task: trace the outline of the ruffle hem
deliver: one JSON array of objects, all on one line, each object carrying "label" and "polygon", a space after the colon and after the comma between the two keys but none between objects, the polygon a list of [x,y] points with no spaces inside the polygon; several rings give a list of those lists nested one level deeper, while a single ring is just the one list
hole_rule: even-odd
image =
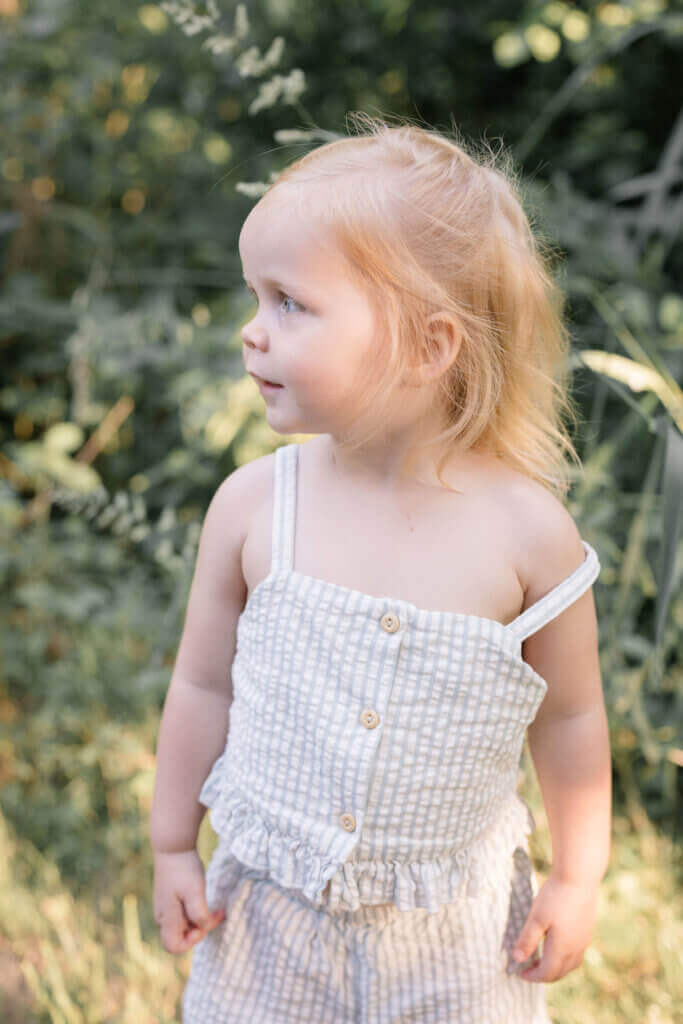
[{"label": "ruffle hem", "polygon": [[314,906],[349,911],[358,910],[360,906],[393,903],[402,911],[422,907],[435,914],[444,905],[461,898],[476,898],[498,872],[494,869],[519,846],[527,850],[527,837],[536,826],[527,804],[512,790],[505,799],[492,825],[469,845],[435,859],[409,862],[393,859],[374,861],[349,859],[342,863],[313,848],[303,836],[283,833],[281,824],[255,808],[238,792],[223,792],[222,755],[216,761],[200,792],[199,801],[210,810],[210,823],[220,839],[206,873],[207,900],[212,907],[221,905],[223,897],[246,867],[254,877],[269,877],[285,888],[297,888]]}]

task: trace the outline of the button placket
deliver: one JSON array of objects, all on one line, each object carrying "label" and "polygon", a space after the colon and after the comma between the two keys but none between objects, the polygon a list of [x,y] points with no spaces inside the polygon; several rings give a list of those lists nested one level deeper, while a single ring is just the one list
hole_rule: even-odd
[{"label": "button placket", "polygon": [[[379,623],[382,629],[389,634],[395,634],[402,624],[399,616],[395,611],[389,611],[381,616]],[[375,729],[380,722],[380,714],[373,708],[364,708],[360,714],[359,719],[361,724],[368,729]],[[340,825],[346,832],[352,832],[356,830],[357,824],[354,815],[349,812],[343,812],[338,819]],[[371,766],[370,780],[368,782],[368,789],[376,766],[374,760]]]}]

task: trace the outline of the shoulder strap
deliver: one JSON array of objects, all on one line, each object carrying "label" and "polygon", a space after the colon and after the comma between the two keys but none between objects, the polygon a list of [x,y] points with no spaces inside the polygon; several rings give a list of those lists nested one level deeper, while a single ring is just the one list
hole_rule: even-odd
[{"label": "shoulder strap", "polygon": [[293,565],[294,536],[296,512],[296,494],[298,451],[298,444],[294,443],[278,447],[274,454],[274,485],[272,535],[272,558],[271,571],[277,571],[281,569],[291,569]]},{"label": "shoulder strap", "polygon": [[599,574],[601,568],[596,552],[589,543],[582,539],[582,543],[586,554],[584,561],[578,568],[509,624],[506,628],[521,641],[541,628],[567,608],[590,587]]}]

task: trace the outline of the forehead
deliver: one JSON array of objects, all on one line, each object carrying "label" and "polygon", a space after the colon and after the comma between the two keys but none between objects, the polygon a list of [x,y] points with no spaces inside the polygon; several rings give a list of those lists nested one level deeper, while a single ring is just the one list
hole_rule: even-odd
[{"label": "forehead", "polygon": [[263,197],[249,213],[239,235],[238,246],[243,265],[265,276],[288,272],[305,274],[311,278],[319,278],[333,273],[347,276],[347,262],[333,239],[330,231],[315,215],[313,204],[309,207],[289,191],[284,190],[279,194],[275,191]]}]

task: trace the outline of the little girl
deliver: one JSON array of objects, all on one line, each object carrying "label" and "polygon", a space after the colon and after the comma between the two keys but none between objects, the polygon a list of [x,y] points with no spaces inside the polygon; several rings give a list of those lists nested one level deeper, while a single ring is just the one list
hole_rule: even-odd
[{"label": "little girl", "polygon": [[[288,167],[251,211],[240,234],[240,260],[259,307],[242,331],[245,365],[262,392],[269,426],[282,435],[311,435],[237,469],[219,487],[206,514],[183,632],[160,727],[151,832],[155,863],[154,906],[164,948],[176,954],[196,945],[182,1003],[184,1024],[547,1024],[545,986],[578,967],[591,940],[599,885],[608,865],[611,803],[610,753],[598,658],[596,613],[591,588],[601,566],[561,501],[566,485],[563,449],[578,460],[560,417],[572,410],[565,379],[568,345],[556,286],[522,209],[513,172],[432,130],[359,116],[359,134],[323,145]],[[528,837],[536,823],[515,789],[526,728],[551,831],[552,867],[540,890],[529,858]],[[206,806],[219,840],[205,875],[195,842]]]}]

